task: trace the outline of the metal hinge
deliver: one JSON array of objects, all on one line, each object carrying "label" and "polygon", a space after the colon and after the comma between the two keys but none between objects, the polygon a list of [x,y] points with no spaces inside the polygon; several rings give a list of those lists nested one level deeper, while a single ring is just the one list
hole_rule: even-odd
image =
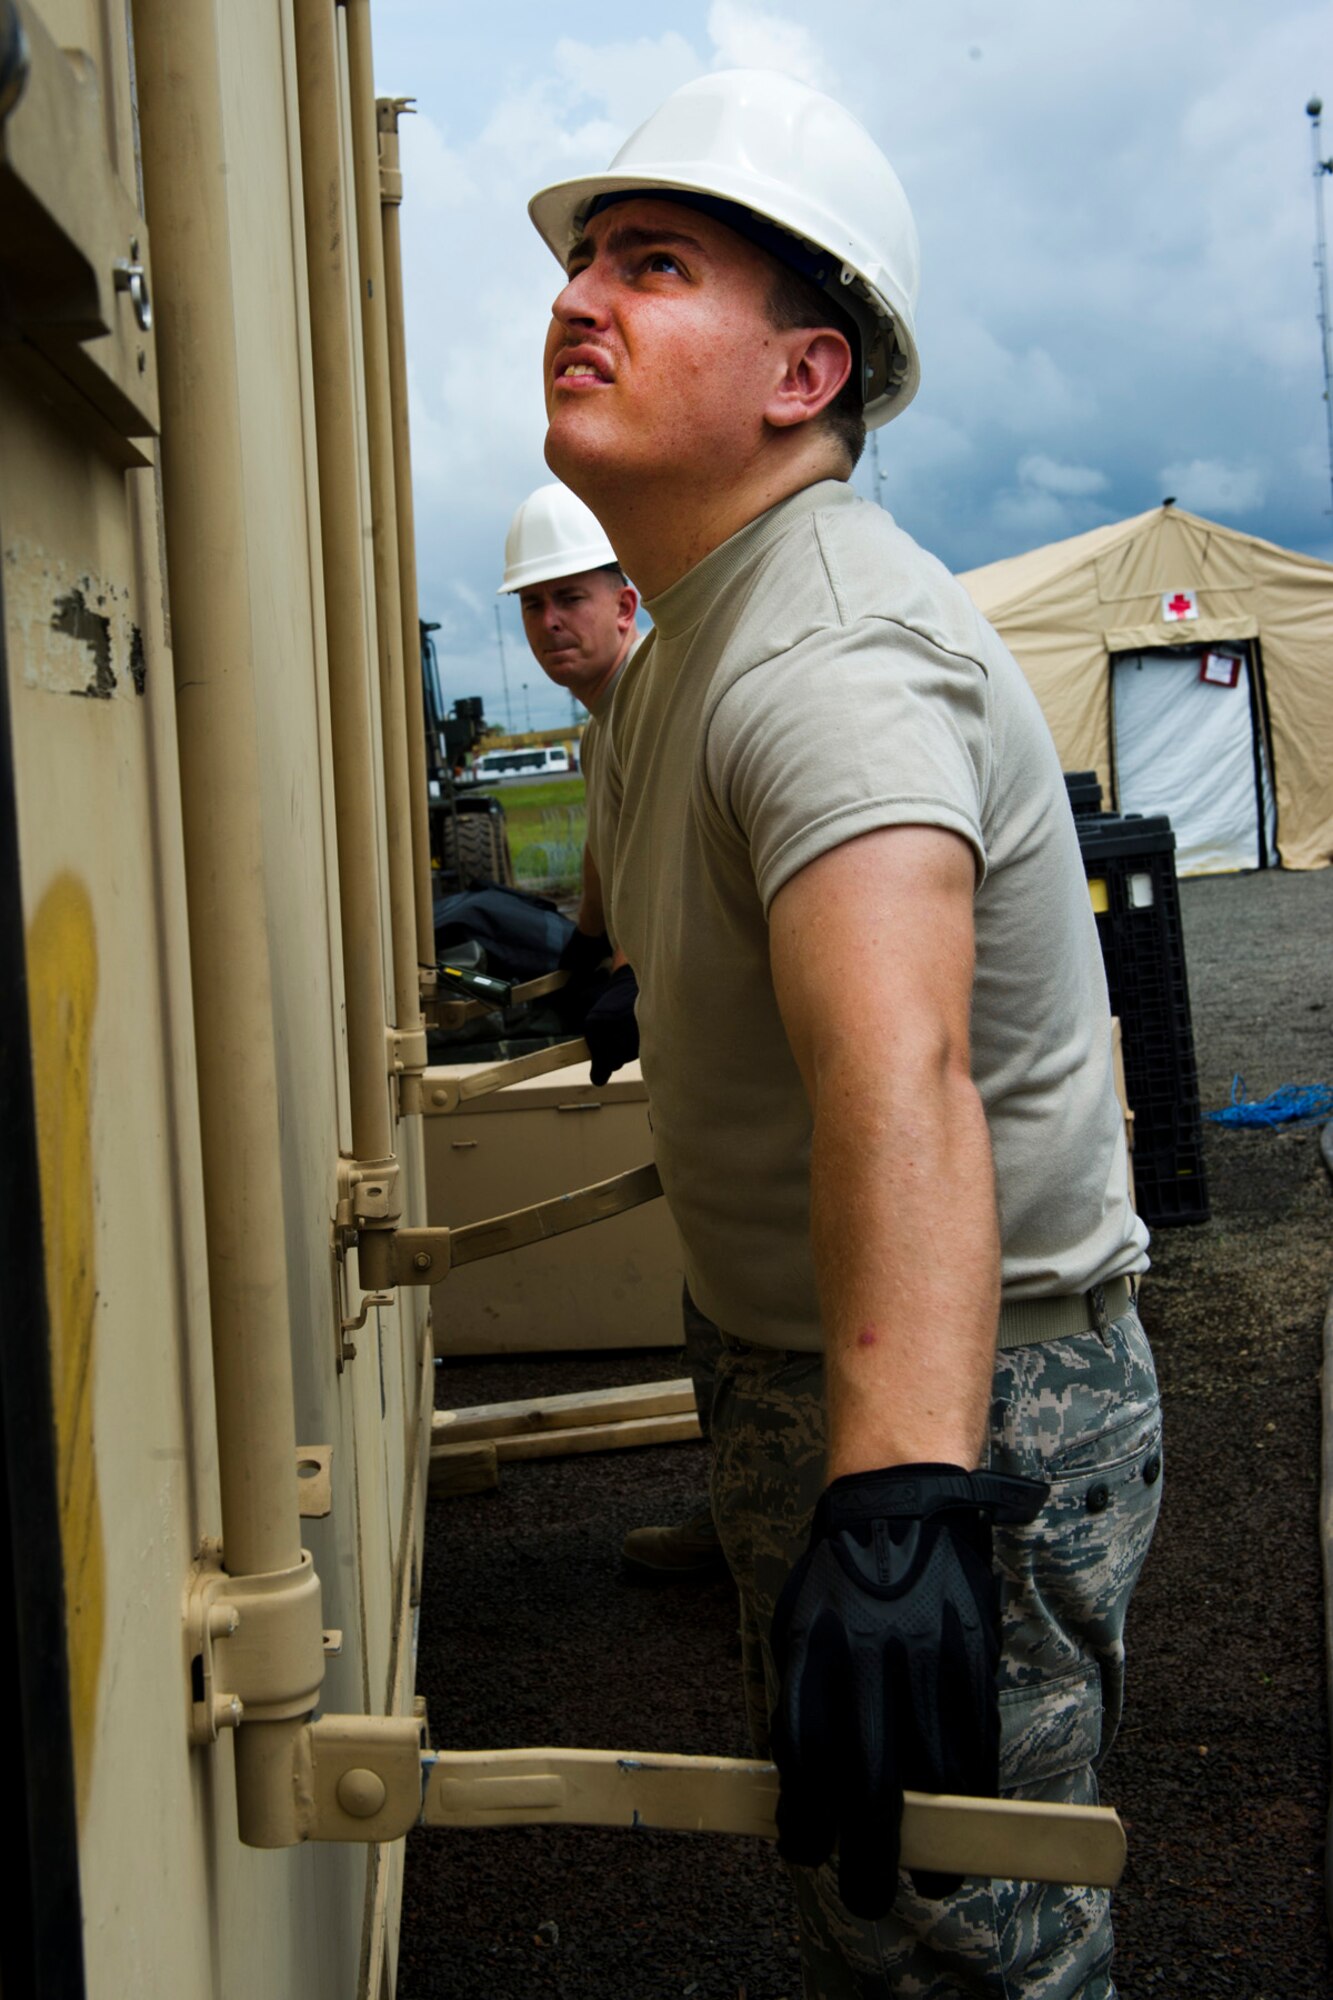
[{"label": "metal hinge", "polygon": [[324,1674],[324,1643],[320,1612],[320,1585],[308,1550],[294,1569],[257,1576],[231,1576],[224,1570],[221,1543],[206,1540],[193,1567],[187,1592],[186,1628],[191,1680],[190,1742],[202,1747],[214,1741],[222,1728],[237,1728],[248,1717],[255,1721],[282,1720],[309,1714],[315,1707]]},{"label": "metal hinge", "polygon": [[371,1161],[354,1161],[340,1156],[337,1165],[337,1202],[334,1220],[336,1230],[346,1239],[364,1226],[390,1227],[402,1212],[398,1186],[399,1164],[395,1158]]},{"label": "metal hinge", "polygon": [[388,1073],[396,1079],[399,1117],[421,1116],[423,1108],[422,1076],[427,1060],[427,1042],[425,1028],[402,1031],[389,1026],[386,1030],[386,1052]]}]

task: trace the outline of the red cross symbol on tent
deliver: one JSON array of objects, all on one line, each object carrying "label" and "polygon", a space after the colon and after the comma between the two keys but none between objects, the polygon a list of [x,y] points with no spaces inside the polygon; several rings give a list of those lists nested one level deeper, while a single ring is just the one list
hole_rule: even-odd
[{"label": "red cross symbol on tent", "polygon": [[1162,617],[1168,621],[1177,621],[1197,618],[1197,606],[1194,592],[1179,590],[1162,596]]}]

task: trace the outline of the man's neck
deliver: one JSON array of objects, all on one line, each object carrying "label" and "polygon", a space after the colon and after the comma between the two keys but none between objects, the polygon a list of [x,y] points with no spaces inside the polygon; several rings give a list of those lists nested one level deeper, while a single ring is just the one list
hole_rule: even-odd
[{"label": "man's neck", "polygon": [[626,573],[632,577],[646,600],[655,598],[736,533],[784,499],[827,477],[846,481],[850,474],[840,449],[822,447],[806,450],[779,463],[754,464],[741,479],[723,486],[705,475],[690,483],[665,475],[660,482],[640,475],[620,483],[613,477],[580,481],[579,493],[597,514]]},{"label": "man's neck", "polygon": [[630,652],[638,635],[636,625],[631,624],[616,655],[593,690],[587,695],[580,694],[576,697],[590,714],[595,706]]}]

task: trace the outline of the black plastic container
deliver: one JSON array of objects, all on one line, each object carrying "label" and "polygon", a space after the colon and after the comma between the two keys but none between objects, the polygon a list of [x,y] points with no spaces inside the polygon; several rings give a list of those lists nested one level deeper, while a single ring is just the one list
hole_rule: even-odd
[{"label": "black plastic container", "polygon": [[1076,816],[1101,813],[1103,802],[1102,790],[1095,771],[1067,772],[1063,774],[1071,808]]},{"label": "black plastic container", "polygon": [[1112,1010],[1121,1020],[1127,1098],[1135,1114],[1133,1163],[1138,1211],[1152,1227],[1207,1221],[1209,1210],[1203,1161],[1199,1096],[1175,858],[1175,837],[1166,815],[1078,814],[1076,825],[1103,955]]}]

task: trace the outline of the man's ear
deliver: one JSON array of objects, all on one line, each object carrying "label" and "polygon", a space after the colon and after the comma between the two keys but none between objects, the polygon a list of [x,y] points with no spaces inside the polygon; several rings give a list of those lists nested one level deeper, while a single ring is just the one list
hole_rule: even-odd
[{"label": "man's ear", "polygon": [[627,584],[622,586],[618,594],[617,619],[617,628],[622,634],[630,629],[635,620],[639,602],[638,592],[633,585]]},{"label": "man's ear", "polygon": [[764,410],[765,420],[775,428],[789,428],[812,419],[832,403],[852,373],[853,359],[849,342],[843,334],[832,328],[797,328],[784,337],[788,343],[786,370],[769,398]]}]

